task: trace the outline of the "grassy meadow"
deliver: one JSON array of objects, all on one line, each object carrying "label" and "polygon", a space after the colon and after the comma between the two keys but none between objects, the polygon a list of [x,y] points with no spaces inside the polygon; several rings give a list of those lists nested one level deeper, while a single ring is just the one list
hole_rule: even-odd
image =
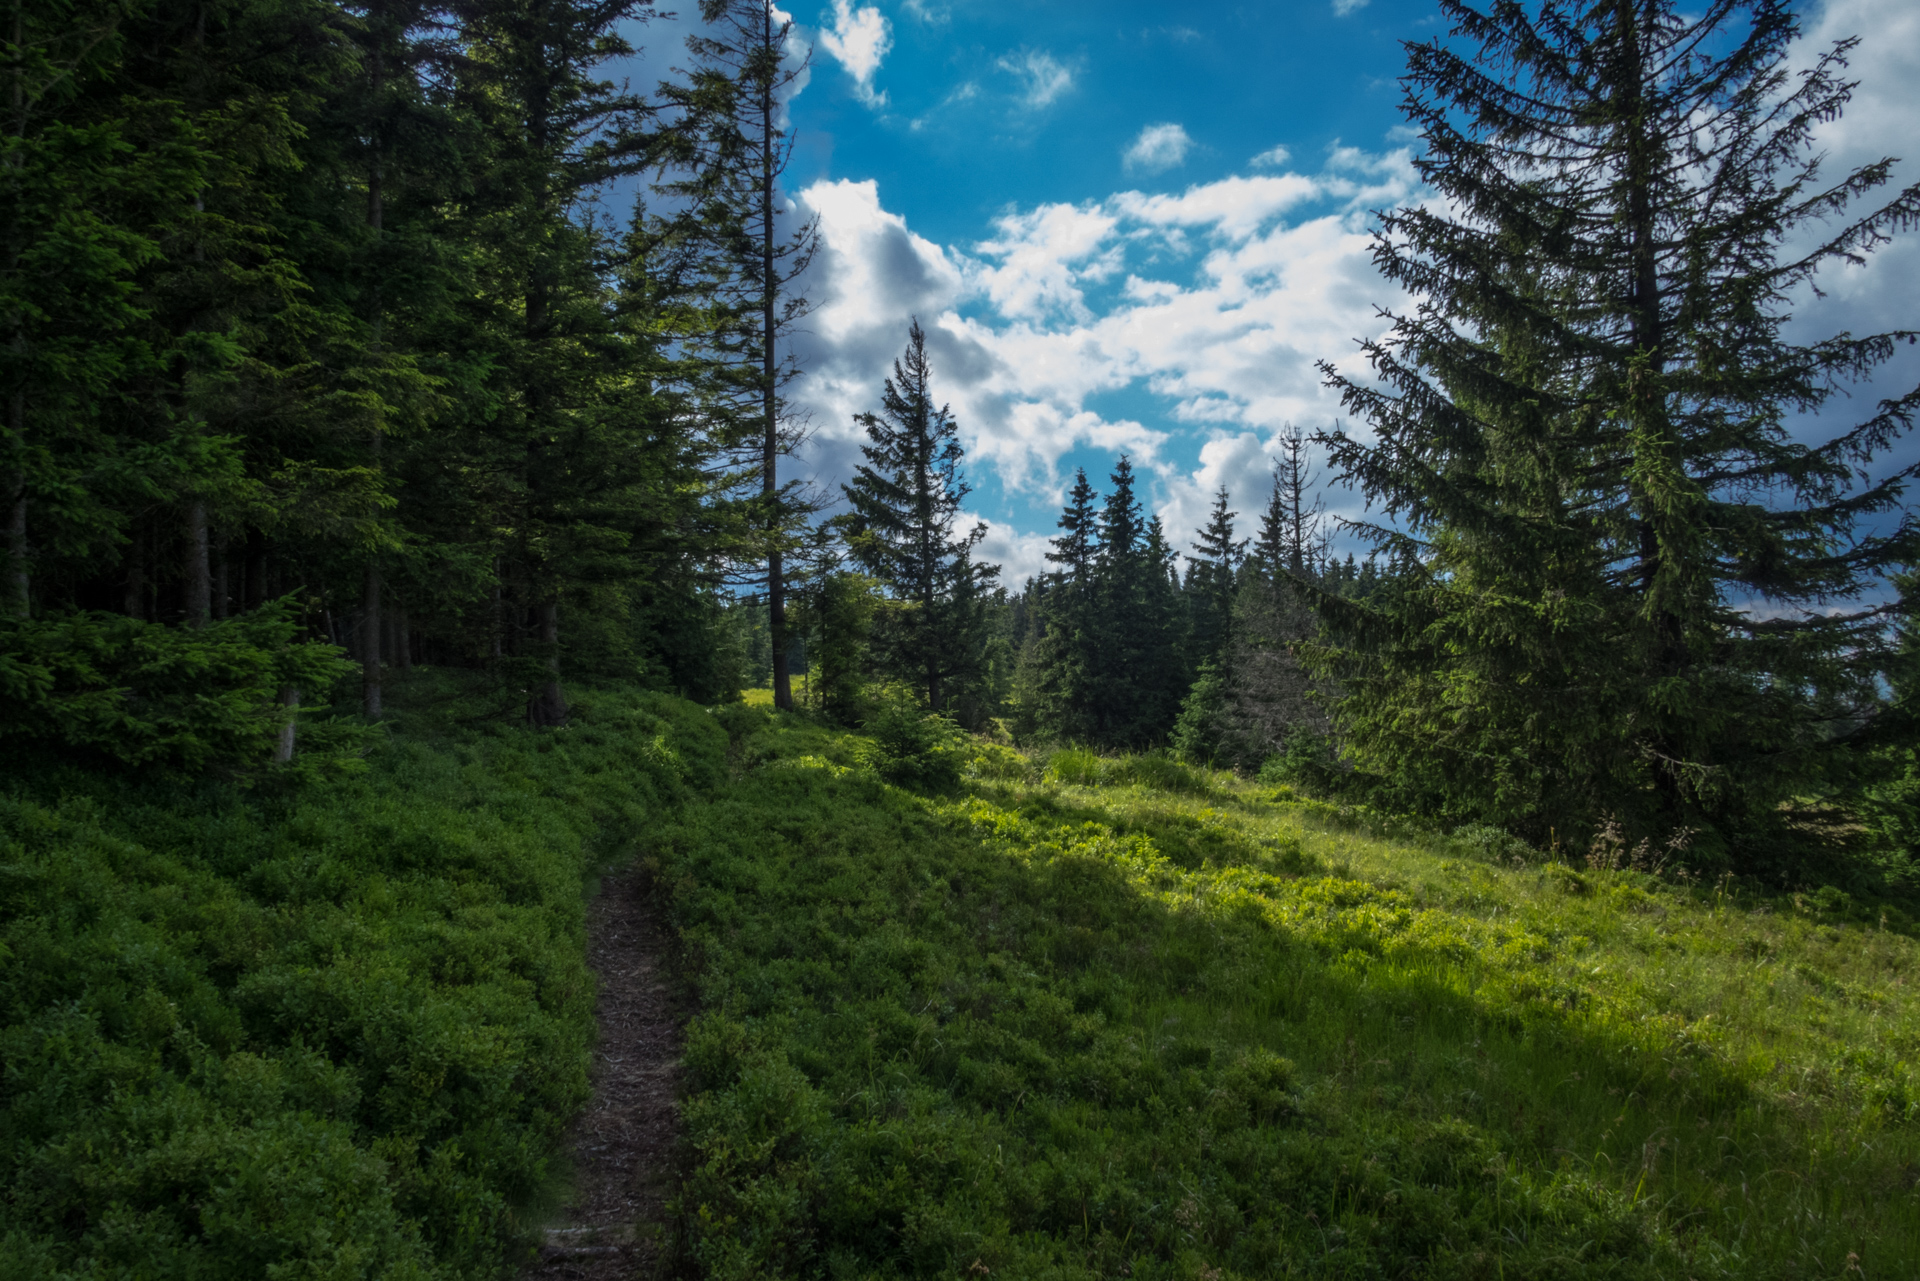
[{"label": "grassy meadow", "polygon": [[1901,905],[1856,903],[1837,891],[1661,879],[1631,868],[1570,867],[1483,829],[1439,838],[1261,784],[1150,757],[1038,754],[956,737],[907,770],[886,744],[750,703],[711,710],[658,694],[586,690],[568,729],[531,732],[452,677],[423,672],[407,686],[363,773],[318,786],[138,783],[19,760],[0,796],[0,1279],[480,1278],[510,1275],[565,1187],[558,1139],[586,1099],[594,983],[585,963],[584,903],[601,868],[640,857],[663,889],[688,997],[683,1147],[667,1264],[677,1276],[732,1278],[1902,1278],[1920,1275],[1920,945]]},{"label": "grassy meadow", "polygon": [[1703,884],[1559,863],[1484,831],[1425,838],[1277,789],[1150,758],[1030,757],[971,742],[958,788],[920,795],[881,782],[864,740],[750,708],[727,712],[734,783],[660,828],[648,853],[669,885],[699,1012],[688,1033],[688,1173],[678,1224],[683,1263],[711,1278],[771,1277],[1908,1277],[1920,1274],[1920,1035],[1914,922],[1896,906],[1738,883]]},{"label": "grassy meadow", "polygon": [[587,1097],[595,986],[585,960],[584,903],[599,869],[630,856],[645,826],[724,779],[726,739],[703,709],[665,696],[618,691],[589,694],[574,726],[540,735],[502,720],[498,704],[454,674],[421,673],[394,694],[397,708],[359,776],[294,787],[133,780],[16,756],[0,774],[0,1271],[5,1281],[450,1280],[508,1275],[562,1184],[557,1141]]}]

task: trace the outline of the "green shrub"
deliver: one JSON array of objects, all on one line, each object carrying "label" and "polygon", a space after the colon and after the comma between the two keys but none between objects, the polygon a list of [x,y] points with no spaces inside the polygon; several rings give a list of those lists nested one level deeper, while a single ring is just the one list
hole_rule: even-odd
[{"label": "green shrub", "polygon": [[942,716],[926,714],[908,698],[891,697],[864,727],[873,744],[869,759],[873,770],[886,780],[900,786],[939,790],[957,785],[967,750],[960,730]]},{"label": "green shrub", "polygon": [[[297,638],[299,629],[290,599],[197,629],[170,627],[106,613],[62,614],[30,621],[0,620],[0,742],[15,752],[60,752],[92,767],[135,767],[193,775],[215,767],[242,774],[265,770],[288,715],[281,694],[290,687],[309,703],[327,703],[333,685],[353,667],[337,647]],[[368,740],[366,733],[327,719],[303,722],[296,759],[301,770],[312,774],[355,765]]]},{"label": "green shrub", "polygon": [[1073,748],[1063,748],[1054,751],[1046,759],[1044,776],[1047,780],[1075,786],[1095,786],[1105,780],[1105,764],[1101,757],[1092,751]]},{"label": "green shrub", "polygon": [[1322,794],[1338,795],[1346,779],[1331,738],[1297,725],[1285,738],[1283,752],[1268,757],[1261,766],[1257,777],[1261,783],[1304,786]]},{"label": "green shrub", "polygon": [[1497,827],[1480,824],[1457,827],[1448,839],[1451,845],[1464,855],[1490,861],[1527,863],[1539,861],[1542,855],[1526,842]]},{"label": "green shrub", "polygon": [[1161,755],[1147,754],[1119,758],[1109,763],[1106,770],[1106,781],[1121,784],[1131,784],[1174,793],[1203,794],[1212,789],[1205,775],[1180,762]]},{"label": "green shrub", "polygon": [[966,771],[970,776],[1001,781],[1028,781],[1036,775],[1035,763],[1014,749],[1003,744],[979,740],[975,740],[971,746]]},{"label": "green shrub", "polygon": [[1158,754],[1106,758],[1085,749],[1065,748],[1056,750],[1047,758],[1043,778],[1073,786],[1132,785],[1174,793],[1203,794],[1212,786],[1206,776],[1183,763]]}]

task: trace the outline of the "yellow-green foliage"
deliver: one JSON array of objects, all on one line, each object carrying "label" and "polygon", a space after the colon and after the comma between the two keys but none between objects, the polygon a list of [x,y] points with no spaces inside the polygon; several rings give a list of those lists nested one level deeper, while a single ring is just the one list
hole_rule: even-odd
[{"label": "yellow-green foliage", "polygon": [[125,786],[69,774],[0,794],[0,1278],[451,1278],[495,1275],[547,1186],[555,1137],[586,1097],[594,986],[584,963],[582,881],[684,796],[725,776],[725,734],[702,709],[664,697],[604,695],[564,731],[469,730],[448,741],[408,714],[362,778],[275,799]]},{"label": "yellow-green foliage", "polygon": [[1338,1277],[1900,1277],[1920,1274],[1914,940],[1903,917],[1850,918],[1847,903],[1660,883],[1641,875],[1519,863],[1495,841],[1392,842],[1354,832],[1369,819],[1215,776],[1204,793],[1061,781],[1121,776],[1116,763],[1056,752],[1043,770],[999,748],[976,750],[970,795],[923,797],[889,787],[784,717],[736,743],[737,783],[666,830],[656,848],[703,1010],[689,1029],[687,1122],[695,1163],[681,1200],[681,1249],[707,1276]]}]

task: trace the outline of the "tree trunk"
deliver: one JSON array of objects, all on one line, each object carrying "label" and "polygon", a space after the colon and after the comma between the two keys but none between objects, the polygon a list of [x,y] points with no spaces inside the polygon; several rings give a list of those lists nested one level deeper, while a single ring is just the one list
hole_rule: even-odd
[{"label": "tree trunk", "polygon": [[215,551],[213,571],[213,618],[223,620],[228,616],[230,597],[230,560],[227,538],[217,536],[213,541]]},{"label": "tree trunk", "polygon": [[127,557],[127,574],[124,601],[124,612],[129,618],[145,619],[145,587],[143,538],[137,531],[129,542]]},{"label": "tree trunk", "polygon": [[365,566],[363,586],[363,607],[361,659],[362,663],[363,712],[368,718],[377,719],[382,715],[382,582],[378,566],[371,558]]},{"label": "tree trunk", "polygon": [[288,685],[281,688],[279,699],[284,718],[273,756],[274,763],[288,764],[294,757],[297,724],[296,717],[299,700],[299,692],[296,686]]},{"label": "tree trunk", "polygon": [[537,690],[529,702],[527,713],[530,724],[541,728],[556,727],[566,723],[568,708],[559,680],[560,668],[558,649],[558,602],[549,602],[539,609],[541,645],[546,652],[546,664],[551,678]]},{"label": "tree trunk", "polygon": [[184,589],[184,612],[186,625],[193,628],[204,627],[211,615],[211,577],[209,565],[209,535],[205,500],[197,497],[189,501],[186,517],[187,544]]},{"label": "tree trunk", "polygon": [[408,614],[404,604],[396,604],[387,612],[392,621],[390,629],[390,652],[392,665],[402,673],[410,672],[412,666],[411,635]]},{"label": "tree trunk", "polygon": [[268,599],[267,578],[267,548],[265,536],[258,529],[248,528],[244,561],[245,594],[244,599],[245,608],[250,610],[262,607]]},{"label": "tree trunk", "polygon": [[[23,620],[30,616],[30,579],[27,538],[28,534],[28,504],[25,473],[17,470],[10,478],[10,497],[7,585],[6,594],[9,606],[16,617]],[[17,392],[13,398],[17,403],[21,398]]]},{"label": "tree trunk", "polygon": [[791,710],[793,706],[790,654],[791,642],[787,620],[784,584],[781,574],[782,556],[775,550],[769,554],[769,587],[768,598],[770,639],[772,647],[772,682],[775,707]]},{"label": "tree trunk", "polygon": [[[790,711],[793,707],[783,561],[777,542],[782,533],[778,510],[776,356],[777,322],[775,297],[777,286],[773,204],[775,169],[773,82],[770,76],[761,87],[761,147],[762,294],[763,460],[763,494],[767,502],[769,620],[773,653],[773,699],[776,707]],[[765,46],[773,46],[771,4],[763,15]]]},{"label": "tree trunk", "polygon": [[[383,651],[382,580],[377,560],[370,555],[364,569],[362,679],[363,715],[376,721],[383,713],[382,665]],[[377,242],[383,223],[383,167],[377,136],[368,173],[368,201],[366,221]],[[370,61],[371,100],[379,107],[384,68],[380,49],[376,43]],[[372,310],[372,352],[378,352],[382,331],[379,287],[377,278],[369,298]],[[371,444],[373,467],[377,474],[382,466],[382,433],[376,424]]]},{"label": "tree trunk", "polygon": [[505,619],[502,587],[498,577],[498,567],[496,563],[496,576],[491,589],[492,630],[490,653],[489,657],[493,660],[500,660],[504,655],[504,642]]}]

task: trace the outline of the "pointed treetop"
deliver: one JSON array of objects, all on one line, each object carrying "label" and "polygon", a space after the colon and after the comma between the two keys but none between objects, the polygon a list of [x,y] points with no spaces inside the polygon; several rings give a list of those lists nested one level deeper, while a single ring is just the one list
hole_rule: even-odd
[{"label": "pointed treetop", "polygon": [[1100,558],[1107,563],[1129,559],[1139,554],[1143,549],[1145,529],[1140,505],[1134,494],[1133,471],[1129,457],[1123,454],[1110,478],[1114,487],[1107,499],[1100,519]]},{"label": "pointed treetop", "polygon": [[1098,530],[1094,502],[1097,495],[1087,479],[1084,469],[1079,469],[1065,508],[1057,525],[1064,531],[1061,536],[1049,540],[1052,549],[1045,558],[1061,566],[1063,575],[1075,582],[1085,582],[1090,572]]}]

